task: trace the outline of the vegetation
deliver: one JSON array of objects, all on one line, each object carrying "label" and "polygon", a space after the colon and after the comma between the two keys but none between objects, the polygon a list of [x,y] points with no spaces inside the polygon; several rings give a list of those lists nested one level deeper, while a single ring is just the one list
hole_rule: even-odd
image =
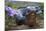
[{"label": "vegetation", "polygon": [[[5,12],[5,26],[6,24],[5,28],[7,29],[11,27],[9,26],[16,25],[15,20],[15,18],[13,16],[12,18],[6,15],[8,14]],[[18,7],[23,7],[24,5],[25,4],[21,4],[17,3],[19,4],[14,4],[11,2],[6,2],[5,5],[10,6],[15,9],[20,8]],[[39,17],[44,18],[44,3],[39,3],[39,4],[41,8],[42,11],[43,9],[42,13],[37,16],[41,16]],[[29,4],[24,3],[27,5]],[[42,20],[43,20],[43,19],[42,18]]]}]

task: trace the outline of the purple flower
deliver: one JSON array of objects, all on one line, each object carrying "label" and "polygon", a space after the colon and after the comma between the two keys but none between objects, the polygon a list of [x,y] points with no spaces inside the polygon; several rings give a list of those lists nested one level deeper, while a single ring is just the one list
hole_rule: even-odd
[{"label": "purple flower", "polygon": [[6,5],[5,10],[7,11],[9,11],[14,10],[10,7],[7,7]]},{"label": "purple flower", "polygon": [[16,10],[15,10],[10,7],[5,7],[5,9],[8,13],[8,16],[14,16],[16,14]]},{"label": "purple flower", "polygon": [[5,8],[8,13],[7,15],[10,16],[14,16],[15,15],[20,17],[24,17],[23,16],[20,9],[16,10],[11,8],[12,7],[7,7]]}]

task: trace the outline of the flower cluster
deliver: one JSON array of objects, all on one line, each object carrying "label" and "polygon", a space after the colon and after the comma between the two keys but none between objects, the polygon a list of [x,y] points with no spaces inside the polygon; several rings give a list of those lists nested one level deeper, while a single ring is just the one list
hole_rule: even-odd
[{"label": "flower cluster", "polygon": [[10,16],[14,16],[16,14],[16,10],[15,10],[10,7],[5,7],[5,10],[9,13],[6,15]]}]

